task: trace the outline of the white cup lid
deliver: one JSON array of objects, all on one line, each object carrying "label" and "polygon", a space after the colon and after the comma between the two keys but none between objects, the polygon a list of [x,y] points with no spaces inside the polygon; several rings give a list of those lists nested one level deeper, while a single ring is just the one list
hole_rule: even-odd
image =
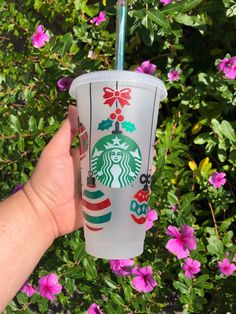
[{"label": "white cup lid", "polygon": [[136,85],[147,86],[154,86],[160,88],[160,102],[167,97],[167,91],[165,86],[163,82],[159,78],[152,76],[148,74],[130,71],[120,70],[108,70],[104,71],[100,71],[87,73],[80,76],[74,79],[70,87],[69,93],[71,97],[76,99],[76,87],[90,83],[106,81],[124,81],[131,82]]}]

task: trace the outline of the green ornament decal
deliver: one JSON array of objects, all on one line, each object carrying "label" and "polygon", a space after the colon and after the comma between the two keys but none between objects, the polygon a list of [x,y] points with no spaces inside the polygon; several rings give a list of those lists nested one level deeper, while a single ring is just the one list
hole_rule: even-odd
[{"label": "green ornament decal", "polygon": [[112,134],[104,137],[99,140],[95,145],[92,152],[92,168],[93,172],[96,177],[103,185],[114,188],[119,188],[127,186],[131,184],[137,177],[140,171],[142,158],[140,149],[134,140],[124,135],[120,134]]}]

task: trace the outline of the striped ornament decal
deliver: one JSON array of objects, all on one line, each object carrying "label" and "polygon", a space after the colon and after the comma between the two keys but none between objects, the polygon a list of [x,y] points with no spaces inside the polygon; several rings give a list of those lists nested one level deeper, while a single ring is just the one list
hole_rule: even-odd
[{"label": "striped ornament decal", "polygon": [[112,214],[110,209],[111,203],[110,201],[101,190],[96,189],[96,187],[87,187],[83,192],[82,205],[83,203],[83,213],[85,224],[85,225],[89,230],[94,231],[98,231],[103,230],[105,224],[111,220],[111,216]]}]

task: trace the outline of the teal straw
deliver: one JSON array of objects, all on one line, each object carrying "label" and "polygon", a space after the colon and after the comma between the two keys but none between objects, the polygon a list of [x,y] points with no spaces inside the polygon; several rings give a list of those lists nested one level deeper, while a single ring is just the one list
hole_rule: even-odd
[{"label": "teal straw", "polygon": [[116,42],[115,63],[115,69],[118,70],[123,70],[124,68],[125,43],[127,18],[127,0],[118,0],[117,3],[117,8],[116,29]]}]

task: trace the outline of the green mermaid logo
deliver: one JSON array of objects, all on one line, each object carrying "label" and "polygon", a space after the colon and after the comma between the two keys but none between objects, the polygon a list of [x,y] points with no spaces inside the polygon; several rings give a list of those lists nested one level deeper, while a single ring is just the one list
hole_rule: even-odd
[{"label": "green mermaid logo", "polygon": [[139,148],[135,141],[128,137],[121,134],[113,134],[104,137],[97,142],[93,149],[92,154],[92,169],[94,174],[99,181],[106,186],[114,188],[119,188],[127,186],[133,182],[137,177],[139,173],[141,166],[141,153]]}]

